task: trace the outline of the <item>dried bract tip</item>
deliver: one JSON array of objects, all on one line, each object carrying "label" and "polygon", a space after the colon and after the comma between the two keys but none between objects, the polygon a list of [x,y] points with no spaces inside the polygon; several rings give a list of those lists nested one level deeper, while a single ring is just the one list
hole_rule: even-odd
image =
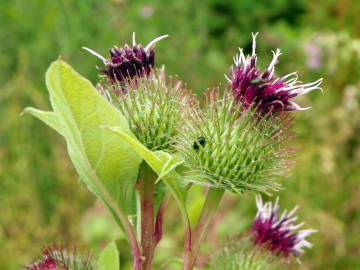
[{"label": "dried bract tip", "polygon": [[291,100],[295,97],[306,94],[314,90],[321,90],[322,79],[307,84],[303,84],[298,80],[298,76],[296,72],[291,73],[281,77],[275,76],[275,67],[281,54],[280,48],[273,52],[273,59],[266,69],[263,73],[257,66],[256,43],[256,38],[257,34],[253,35],[253,40],[252,55],[245,57],[243,49],[239,49],[239,54],[234,57],[235,67],[231,69],[230,76],[230,83],[233,95],[237,102],[241,102],[245,110],[255,103],[261,113],[269,113],[267,112],[277,113],[287,111],[305,110],[309,108],[303,108]]},{"label": "dried bract tip", "polygon": [[305,238],[317,231],[310,229],[302,230],[298,229],[303,226],[304,223],[294,224],[297,219],[295,215],[297,208],[296,206],[291,212],[284,211],[280,217],[279,210],[278,197],[274,204],[268,201],[264,204],[260,195],[256,196],[256,203],[258,210],[252,228],[252,233],[256,246],[264,247],[271,251],[284,257],[294,256],[298,258],[304,252],[304,248],[311,248],[312,244],[308,242]]}]

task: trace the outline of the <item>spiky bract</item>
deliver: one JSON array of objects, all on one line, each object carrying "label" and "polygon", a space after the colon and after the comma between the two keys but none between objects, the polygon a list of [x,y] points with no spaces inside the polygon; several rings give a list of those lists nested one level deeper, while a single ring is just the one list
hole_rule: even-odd
[{"label": "spiky bract", "polygon": [[207,96],[207,104],[204,111],[194,111],[189,115],[190,119],[184,127],[179,140],[178,150],[184,154],[186,165],[189,171],[187,176],[190,181],[225,189],[238,193],[249,191],[258,191],[265,192],[269,190],[277,190],[281,186],[273,181],[274,176],[283,175],[288,165],[289,151],[283,148],[282,143],[289,135],[287,129],[291,119],[284,117],[276,117],[272,115],[258,116],[256,108],[251,108],[245,111],[236,102],[228,91],[221,97],[218,89],[209,92]]},{"label": "spiky bract", "polygon": [[193,98],[185,88],[182,82],[171,77],[166,78],[164,69],[155,70],[148,76],[127,81],[123,86],[115,85],[109,85],[110,92],[99,87],[100,92],[109,97],[109,92],[113,93],[111,99],[116,107],[118,107],[128,120],[129,124],[131,130],[142,143],[149,149],[154,151],[159,150],[165,150],[172,151],[175,140],[184,117],[194,101]]}]

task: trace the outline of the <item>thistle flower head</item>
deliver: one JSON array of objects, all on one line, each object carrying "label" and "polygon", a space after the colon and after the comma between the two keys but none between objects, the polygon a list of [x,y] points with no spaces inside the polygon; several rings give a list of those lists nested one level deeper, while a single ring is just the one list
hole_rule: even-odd
[{"label": "thistle flower head", "polygon": [[257,34],[253,34],[252,55],[245,57],[243,49],[239,49],[239,54],[234,57],[235,66],[231,71],[230,78],[227,78],[231,85],[232,92],[235,100],[242,103],[245,109],[249,108],[254,103],[257,105],[260,112],[265,113],[272,112],[276,113],[286,111],[305,110],[309,108],[303,108],[291,100],[295,97],[306,94],[314,90],[320,89],[322,79],[307,84],[303,84],[298,80],[298,76],[296,72],[291,73],[281,77],[275,76],[275,66],[278,62],[278,59],[281,54],[280,50],[273,51],[273,58],[271,62],[268,66],[265,71],[260,71],[257,65],[256,44],[256,38]]},{"label": "thistle flower head", "polygon": [[291,152],[283,147],[283,141],[288,139],[289,135],[287,129],[290,123],[291,118],[266,115],[260,118],[255,107],[250,107],[246,111],[235,102],[230,91],[226,91],[222,97],[217,88],[207,94],[207,104],[204,111],[196,110],[191,112],[178,139],[178,150],[183,153],[188,171],[188,179],[192,182],[229,190],[238,193],[246,191],[258,191],[265,192],[279,189],[280,185],[273,181],[274,177],[285,174],[288,164],[288,158]]},{"label": "thistle flower head", "polygon": [[256,202],[258,210],[252,228],[252,234],[256,245],[269,249],[270,251],[285,257],[293,256],[298,257],[304,252],[304,248],[311,248],[311,244],[305,238],[317,231],[310,229],[304,230],[299,230],[299,228],[303,226],[304,223],[294,224],[297,219],[295,215],[297,208],[296,206],[291,212],[284,211],[280,217],[279,214],[279,209],[278,198],[273,205],[271,202],[263,203],[261,196],[256,196]]},{"label": "thistle flower head", "polygon": [[103,74],[108,78],[111,83],[119,83],[121,84],[130,79],[137,77],[141,77],[149,75],[154,67],[155,61],[155,56],[154,45],[159,41],[167,37],[167,35],[161,36],[156,38],[152,41],[144,48],[141,44],[137,44],[135,38],[135,33],[133,33],[133,42],[132,47],[126,44],[121,48],[115,46],[109,50],[110,54],[110,58],[106,59],[97,53],[87,48],[83,48],[92,54],[99,58],[103,61],[104,67],[100,69]]},{"label": "thistle flower head", "polygon": [[28,266],[24,269],[29,270],[57,270],[58,268],[58,267],[55,261],[51,258],[47,252],[44,252],[42,257],[39,261],[35,263],[30,266]]},{"label": "thistle flower head", "polygon": [[271,270],[275,270],[286,269],[286,262],[280,259],[269,252],[265,252],[262,249],[254,248],[251,238],[247,235],[242,235],[241,237],[237,237],[229,241],[223,248],[217,249],[215,253],[211,256],[210,265],[210,270],[258,270],[262,269]]},{"label": "thistle flower head", "polygon": [[127,119],[131,130],[140,141],[149,149],[154,151],[159,150],[167,150],[171,152],[175,143],[175,138],[178,134],[179,128],[186,114],[185,112],[191,107],[194,100],[182,82],[172,77],[166,77],[164,69],[155,69],[149,76],[126,81],[123,85],[107,85],[98,87],[99,92],[110,100],[123,114]]},{"label": "thistle flower head", "polygon": [[27,270],[96,270],[96,265],[92,258],[91,254],[83,250],[85,249],[74,246],[69,248],[64,245],[54,245],[43,249],[42,258],[37,262],[25,268]]}]

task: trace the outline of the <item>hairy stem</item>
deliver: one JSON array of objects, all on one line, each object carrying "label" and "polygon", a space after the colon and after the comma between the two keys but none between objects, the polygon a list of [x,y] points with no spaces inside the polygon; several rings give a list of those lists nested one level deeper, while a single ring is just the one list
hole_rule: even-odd
[{"label": "hairy stem", "polygon": [[199,220],[191,237],[187,237],[184,247],[183,262],[183,270],[191,270],[194,268],[201,244],[206,236],[210,222],[214,216],[220,202],[224,194],[224,190],[215,188],[209,188],[204,205],[203,206]]},{"label": "hairy stem", "polygon": [[156,175],[149,166],[145,162],[141,166],[140,170],[139,189],[141,205],[141,242],[143,253],[144,260],[143,261],[143,270],[151,270],[152,262],[154,254],[154,250],[156,245],[155,238],[154,210],[154,189],[155,185]]}]

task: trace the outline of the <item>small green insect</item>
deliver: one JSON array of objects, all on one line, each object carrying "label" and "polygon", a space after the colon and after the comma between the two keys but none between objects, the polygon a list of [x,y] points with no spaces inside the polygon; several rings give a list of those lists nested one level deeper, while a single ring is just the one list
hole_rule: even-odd
[{"label": "small green insect", "polygon": [[197,149],[198,151],[201,146],[202,148],[205,147],[206,143],[206,139],[205,138],[201,136],[202,137],[198,137],[194,143],[193,145],[193,149],[197,151]]}]

